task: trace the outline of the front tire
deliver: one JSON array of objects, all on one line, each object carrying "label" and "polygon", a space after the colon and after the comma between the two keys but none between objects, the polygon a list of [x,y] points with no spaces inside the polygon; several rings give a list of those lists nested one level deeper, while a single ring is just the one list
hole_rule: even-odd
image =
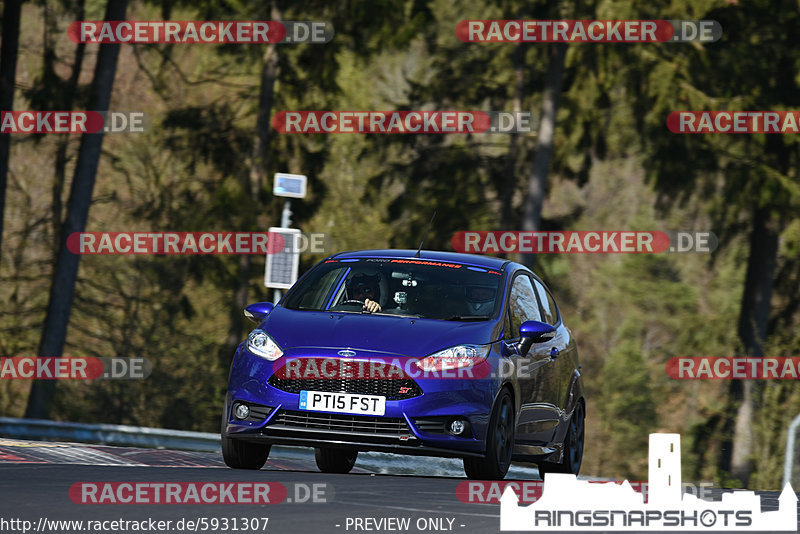
[{"label": "front tire", "polygon": [[225,431],[228,411],[227,405],[222,415],[220,434],[221,436],[221,448],[224,461],[229,468],[239,469],[258,470],[262,468],[266,462],[270,453],[271,445],[267,444],[253,443],[227,437]]},{"label": "front tire", "polygon": [[512,397],[508,389],[503,389],[495,404],[490,420],[487,435],[486,457],[482,458],[464,458],[464,469],[468,478],[475,480],[502,480],[510,467],[513,450],[515,430],[515,420]]},{"label": "front tire", "polygon": [[240,469],[259,470],[265,464],[270,452],[271,446],[262,444],[248,442],[238,439],[233,439],[223,435],[221,439],[222,441],[222,454],[226,465],[231,468]]},{"label": "front tire", "polygon": [[543,480],[546,473],[564,473],[578,475],[581,466],[584,447],[585,421],[585,411],[581,401],[576,406],[572,416],[570,420],[565,443],[564,457],[561,463],[541,462],[538,465],[540,476]]},{"label": "front tire", "polygon": [[315,460],[320,471],[324,473],[337,473],[342,474],[349,473],[354,466],[358,455],[358,451],[345,449],[323,448],[315,448]]}]

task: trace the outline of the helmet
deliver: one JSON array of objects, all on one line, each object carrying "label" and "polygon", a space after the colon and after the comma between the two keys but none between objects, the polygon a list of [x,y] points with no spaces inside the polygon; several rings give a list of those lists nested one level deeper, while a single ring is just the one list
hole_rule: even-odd
[{"label": "helmet", "polygon": [[465,289],[465,294],[468,305],[469,313],[475,315],[490,315],[495,305],[496,288],[489,286],[467,286]]},{"label": "helmet", "polygon": [[380,278],[378,274],[371,276],[363,273],[352,277],[346,284],[347,294],[347,299],[362,300],[368,299],[376,301],[380,300]]},{"label": "helmet", "polygon": [[468,301],[472,303],[484,303],[492,301],[495,299],[496,289],[489,286],[467,286],[465,289],[465,294]]}]

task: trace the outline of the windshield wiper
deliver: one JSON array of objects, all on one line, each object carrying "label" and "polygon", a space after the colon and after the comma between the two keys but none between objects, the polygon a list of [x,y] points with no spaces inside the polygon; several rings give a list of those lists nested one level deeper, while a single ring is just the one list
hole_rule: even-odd
[{"label": "windshield wiper", "polygon": [[482,321],[491,318],[487,315],[473,315],[467,316],[455,315],[443,320],[452,321]]}]

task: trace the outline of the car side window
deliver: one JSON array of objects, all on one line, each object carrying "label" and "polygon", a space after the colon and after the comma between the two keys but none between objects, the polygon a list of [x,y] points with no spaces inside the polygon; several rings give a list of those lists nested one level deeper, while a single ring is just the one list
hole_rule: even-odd
[{"label": "car side window", "polygon": [[516,277],[513,283],[510,295],[509,303],[510,319],[510,336],[507,332],[504,337],[513,339],[519,337],[519,331],[522,323],[529,320],[538,321],[542,321],[534,288],[529,277],[523,274]]},{"label": "car side window", "polygon": [[544,322],[551,325],[556,325],[558,321],[558,310],[553,298],[542,284],[538,280],[534,280],[534,282],[544,314]]}]

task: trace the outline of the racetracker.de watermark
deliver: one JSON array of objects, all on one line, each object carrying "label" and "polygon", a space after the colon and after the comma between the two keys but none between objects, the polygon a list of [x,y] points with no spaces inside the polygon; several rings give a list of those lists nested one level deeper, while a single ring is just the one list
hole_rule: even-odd
[{"label": "racetracker.de watermark", "polygon": [[712,20],[462,20],[456,27],[456,36],[463,42],[500,43],[550,43],[554,42],[573,43],[606,43],[610,42],[629,43],[697,42],[708,43],[718,41],[722,34],[722,27],[719,22]]},{"label": "racetracker.de watermark", "polygon": [[284,236],[275,232],[74,232],[67,238],[67,248],[72,254],[95,255],[127,255],[131,254],[186,255],[257,255],[283,253],[288,247],[292,252],[303,253],[322,254],[331,249],[333,240],[325,233],[299,233],[293,237],[294,242],[288,242]]},{"label": "racetracker.de watermark", "polygon": [[276,113],[272,121],[273,128],[280,133],[367,134],[446,134],[450,133],[463,134],[490,133],[531,133],[536,126],[532,112],[476,111],[329,111],[283,111]]},{"label": "racetracker.de watermark", "polygon": [[363,358],[355,359],[335,357],[310,357],[280,358],[272,364],[273,375],[280,380],[376,380],[399,381],[422,379],[441,379],[474,380],[490,378],[530,378],[537,375],[540,364],[539,358],[519,356],[500,359],[494,368],[484,355],[475,354],[469,355],[434,355],[422,358]]},{"label": "racetracker.de watermark", "polygon": [[489,254],[512,253],[535,254],[597,254],[624,253],[643,254],[673,252],[692,252],[707,253],[715,251],[719,243],[713,232],[665,231],[535,231],[531,232],[513,231],[460,231],[453,235],[451,243],[455,251],[463,253]]},{"label": "racetracker.de watermark", "polygon": [[[537,501],[543,495],[544,481],[529,481],[521,480],[519,481],[461,481],[456,488],[456,496],[459,501],[466,503],[499,503],[506,488],[511,487],[521,504],[529,504]],[[682,482],[683,493],[691,494],[701,499],[710,500],[713,496],[713,484],[709,482],[702,482],[698,483]],[[629,481],[630,486],[637,492],[642,494],[644,503],[648,503],[648,483],[643,481]],[[587,480],[592,483],[607,483],[609,480]]]},{"label": "racetracker.de watermark", "polygon": [[215,504],[268,504],[291,503],[298,504],[331,502],[334,498],[334,487],[327,483],[290,483],[284,484],[276,482],[220,482],[216,481],[196,482],[131,481],[127,482],[86,482],[74,482],[67,492],[72,503],[93,505],[102,504],[132,505],[153,504],[198,504],[202,505]]},{"label": "racetracker.de watermark", "polygon": [[480,379],[490,377],[491,369],[485,358],[478,358],[459,360],[455,358],[447,360],[443,358],[436,360],[442,364],[437,367],[429,358],[397,358],[391,359],[369,358],[355,360],[336,357],[300,357],[296,358],[281,358],[272,364],[273,375],[282,380],[386,380],[431,379]]},{"label": "racetracker.de watermark", "polygon": [[219,44],[226,43],[241,44],[288,43],[301,44],[323,44],[331,41],[334,36],[333,24],[323,21],[75,21],[68,27],[68,36],[74,43],[105,43],[138,44],[166,43],[175,44]]},{"label": "racetracker.de watermark", "polygon": [[800,133],[800,111],[723,111],[673,111],[668,115],[666,123],[669,130],[674,133],[685,134],[795,134]]},{"label": "racetracker.de watermark", "polygon": [[736,380],[747,379],[770,380],[796,380],[800,378],[800,357],[673,357],[666,362],[666,373],[671,379],[688,380]]},{"label": "racetracker.de watermark", "polygon": [[69,134],[102,133],[142,133],[149,128],[151,121],[145,113],[140,111],[123,112],[119,111],[1,111],[0,116],[0,134]]},{"label": "racetracker.de watermark", "polygon": [[83,380],[106,379],[143,379],[149,377],[152,371],[152,364],[146,358],[90,357],[9,357],[0,359],[0,380]]}]

